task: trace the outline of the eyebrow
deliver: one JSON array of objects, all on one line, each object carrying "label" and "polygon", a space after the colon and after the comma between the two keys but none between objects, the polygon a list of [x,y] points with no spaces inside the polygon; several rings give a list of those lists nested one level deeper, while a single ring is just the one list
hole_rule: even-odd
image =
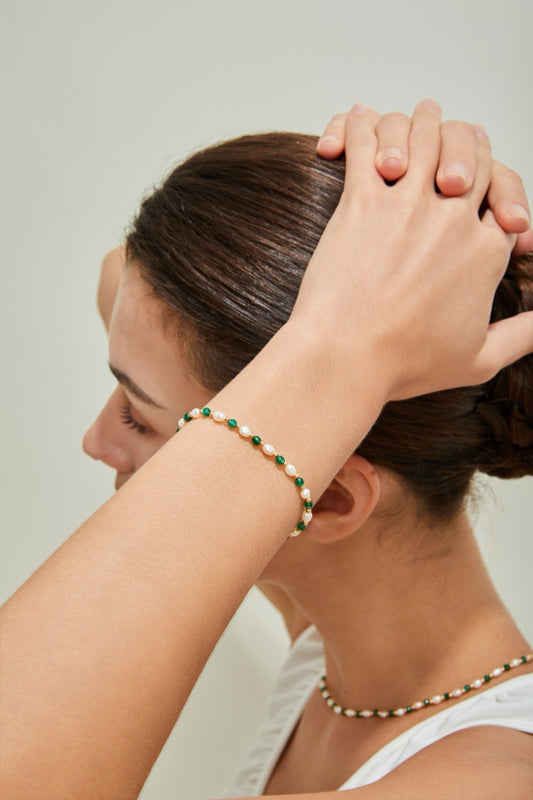
[{"label": "eyebrow", "polygon": [[143,402],[159,409],[163,409],[163,406],[159,405],[155,400],[148,395],[127,375],[111,364],[109,364],[109,369],[119,383],[126,388],[136,397]]}]

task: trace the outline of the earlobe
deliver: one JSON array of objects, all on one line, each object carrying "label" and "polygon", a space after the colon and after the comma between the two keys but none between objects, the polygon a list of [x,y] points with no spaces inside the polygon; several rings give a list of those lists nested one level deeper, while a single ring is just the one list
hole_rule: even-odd
[{"label": "earlobe", "polygon": [[353,454],[348,459],[313,508],[313,519],[307,534],[316,541],[328,543],[340,540],[355,532],[371,515],[379,499],[381,486],[379,476],[372,464],[358,454]]}]

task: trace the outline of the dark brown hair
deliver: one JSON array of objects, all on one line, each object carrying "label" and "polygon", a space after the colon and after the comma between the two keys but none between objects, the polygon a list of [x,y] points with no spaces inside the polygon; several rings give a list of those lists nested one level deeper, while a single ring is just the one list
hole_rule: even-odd
[{"label": "dark brown hair", "polygon": [[[304,270],[341,195],[344,173],[344,160],[324,161],[316,155],[316,137],[287,133],[273,133],[239,138],[198,152],[176,168],[156,191],[144,200],[127,238],[127,259],[138,265],[145,278],[179,324],[193,373],[210,389],[217,392],[249,362],[290,315]],[[424,510],[437,519],[447,519],[460,509],[476,470],[500,477],[519,477],[533,472],[533,358],[530,354],[482,386],[444,391],[387,405],[357,451],[373,463],[394,471],[416,495]],[[494,321],[533,307],[533,257],[513,258],[496,294],[493,310]]]}]

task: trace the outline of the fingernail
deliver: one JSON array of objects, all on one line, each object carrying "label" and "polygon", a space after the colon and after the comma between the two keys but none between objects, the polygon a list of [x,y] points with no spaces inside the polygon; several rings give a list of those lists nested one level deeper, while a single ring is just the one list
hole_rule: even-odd
[{"label": "fingernail", "polygon": [[379,162],[382,166],[395,167],[400,166],[402,162],[403,158],[402,152],[399,148],[395,147],[388,147],[379,154]]},{"label": "fingernail", "polygon": [[473,127],[477,134],[482,137],[487,139],[489,138],[485,130],[482,125],[476,124]]},{"label": "fingernail", "polygon": [[328,147],[332,147],[337,146],[339,142],[338,138],[335,135],[329,134],[319,138],[317,145],[320,147],[324,146]]},{"label": "fingernail", "polygon": [[466,170],[463,164],[458,162],[447,166],[442,173],[446,177],[458,177],[466,182],[467,175],[466,174]]},{"label": "fingernail", "polygon": [[402,151],[397,147],[388,147],[380,153],[381,160],[392,159],[401,160],[402,156]]},{"label": "fingernail", "polygon": [[529,223],[530,223],[530,215],[527,209],[522,205],[518,203],[513,203],[509,208],[509,212],[512,217],[522,219]]},{"label": "fingernail", "polygon": [[355,104],[352,108],[352,111],[354,114],[363,115],[367,113],[368,109],[365,105],[358,103],[359,104]]},{"label": "fingernail", "polygon": [[421,108],[432,110],[440,113],[441,109],[440,105],[432,98],[427,98],[419,104]]}]

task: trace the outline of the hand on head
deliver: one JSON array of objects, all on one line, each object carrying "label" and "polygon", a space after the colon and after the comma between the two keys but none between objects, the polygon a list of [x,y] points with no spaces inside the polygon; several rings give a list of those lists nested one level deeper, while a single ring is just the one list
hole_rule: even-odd
[{"label": "hand on head", "polygon": [[[385,130],[390,148],[392,125],[379,127],[380,117],[371,110],[357,104],[345,117],[346,180],[342,198],[307,269],[292,318],[311,317],[315,328],[326,333],[346,355],[345,363],[348,368],[351,353],[362,346],[382,363],[382,374],[388,384],[387,399],[400,399],[456,386],[482,383],[502,368],[533,349],[533,311],[489,325],[493,297],[517,238],[513,230],[527,226],[527,221],[514,218],[502,228],[510,197],[523,206],[526,198],[518,185],[498,168],[494,174],[488,137],[480,130],[472,130],[468,147],[465,127],[441,127],[439,106],[425,101],[416,107],[405,143],[398,149],[410,155],[402,178],[390,187],[376,170],[376,154],[380,152],[380,130]],[[458,196],[457,181],[448,182],[444,157],[457,159],[456,149],[468,165],[464,193]],[[490,186],[500,219],[490,208],[483,210]],[[435,191],[435,180],[438,175],[452,197]]]},{"label": "hand on head", "polygon": [[[487,137],[481,126],[459,121],[444,121],[440,127],[441,145],[438,166],[434,180],[444,196],[460,196],[469,190],[472,186],[479,162],[479,141]],[[486,200],[498,223],[506,232],[518,234],[513,253],[522,254],[533,250],[533,232],[528,202],[520,176],[515,172],[497,161],[493,161],[491,178]],[[394,181],[406,174],[409,162],[412,119],[402,113],[389,113],[378,118],[376,125],[377,144],[375,158],[376,168],[385,180]],[[317,151],[322,158],[333,159],[341,155],[345,150],[348,113],[337,114],[330,120],[318,142]],[[438,108],[433,99],[422,102]]]}]

